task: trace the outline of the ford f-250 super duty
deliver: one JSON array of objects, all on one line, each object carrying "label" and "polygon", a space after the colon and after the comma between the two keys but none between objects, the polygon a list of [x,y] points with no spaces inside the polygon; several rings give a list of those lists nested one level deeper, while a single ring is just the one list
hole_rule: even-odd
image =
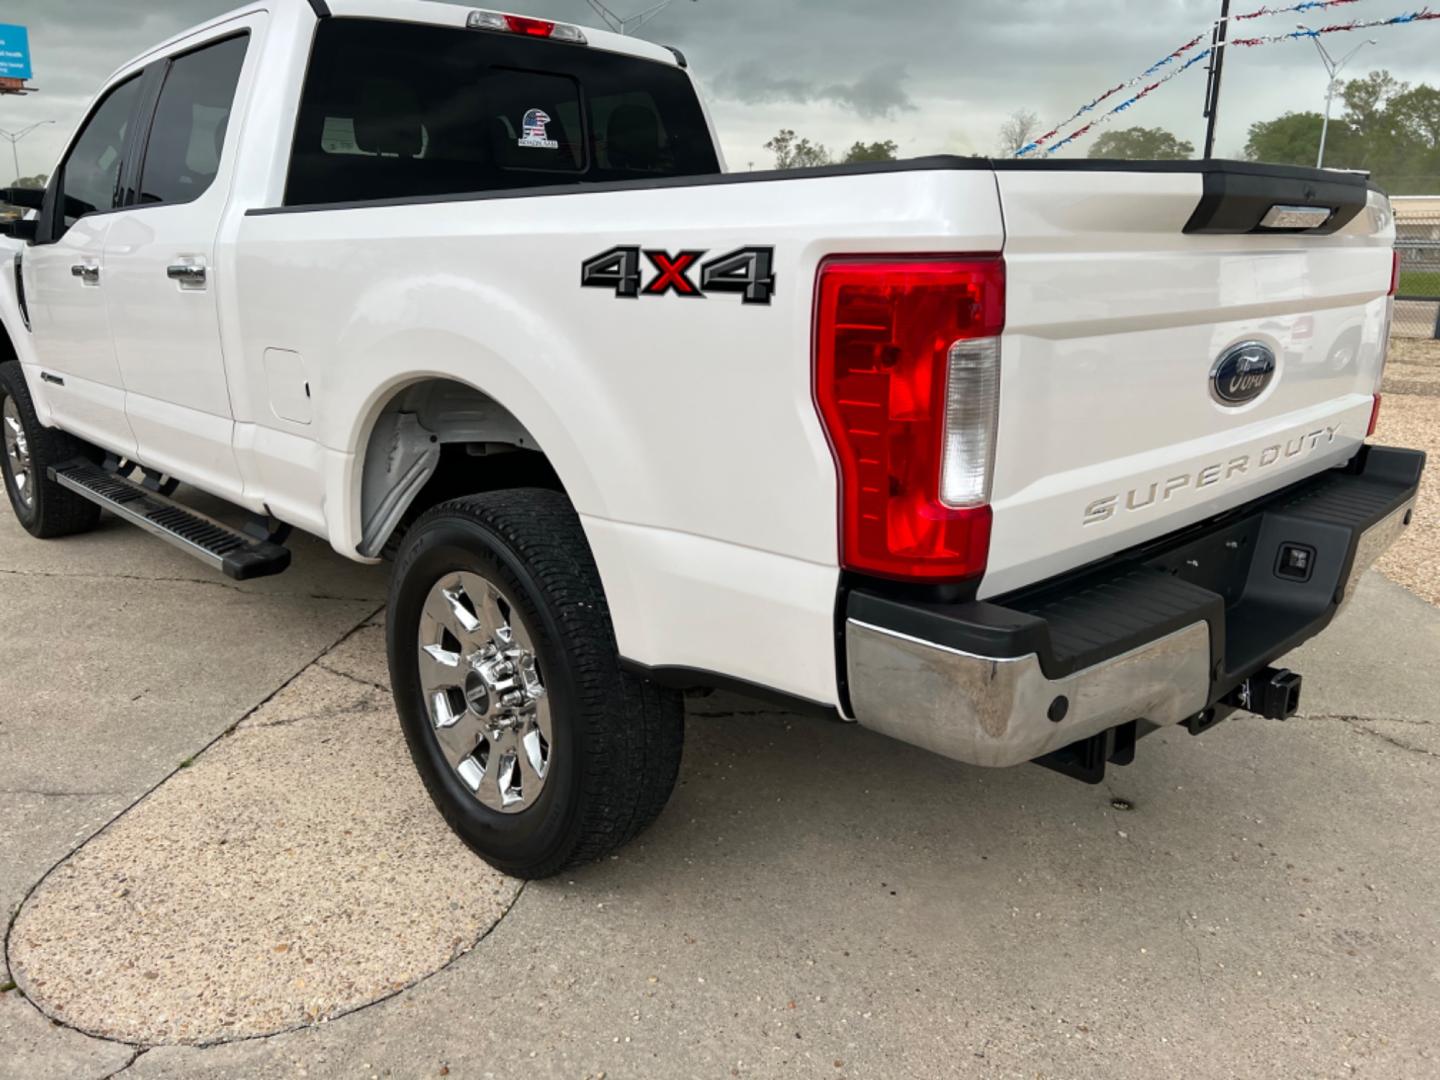
[{"label": "ford f-250 super duty", "polygon": [[[1137,738],[1167,724],[1200,732],[1237,708],[1281,718],[1295,711],[1300,679],[1270,665],[1330,622],[1363,571],[1409,522],[1424,457],[1365,443],[1376,416],[1395,283],[1389,200],[1359,176],[1231,163],[998,162],[949,158],[792,172],[727,174],[682,54],[576,26],[417,0],[258,0],[147,52],[107,82],[42,194],[9,192],[35,213],[9,230],[18,247],[0,299],[5,482],[18,520],[38,538],[88,530],[103,509],[165,537],[237,579],[284,570],[288,527],[319,534],[351,560],[394,559],[387,639],[397,709],[415,762],[440,811],[473,849],[506,871],[537,877],[614,848],[655,819],[677,779],[685,688],[746,687],[983,767],[1036,761],[1090,781],[1133,756]],[[182,480],[249,513],[225,525],[168,497]]]}]

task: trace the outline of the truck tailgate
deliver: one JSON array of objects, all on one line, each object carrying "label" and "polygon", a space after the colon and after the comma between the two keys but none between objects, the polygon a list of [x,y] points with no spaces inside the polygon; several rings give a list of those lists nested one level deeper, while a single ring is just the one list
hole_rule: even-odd
[{"label": "truck tailgate", "polygon": [[[1007,326],[1002,346],[1000,412],[992,502],[995,514],[990,561],[979,595],[994,596],[1160,537],[1350,460],[1366,436],[1386,350],[1394,228],[1388,200],[1356,177],[1218,164],[1132,169],[1109,163],[1098,169],[1000,169],[996,175],[1006,222]],[[1271,205],[1327,206],[1336,211],[1327,225],[1301,232],[1263,229],[1258,224]],[[1245,370],[1262,370],[1273,355],[1273,375],[1247,385]]]}]

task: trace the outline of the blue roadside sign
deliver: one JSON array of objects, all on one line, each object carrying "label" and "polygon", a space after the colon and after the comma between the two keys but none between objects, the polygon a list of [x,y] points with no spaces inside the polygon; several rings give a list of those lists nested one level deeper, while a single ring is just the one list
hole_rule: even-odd
[{"label": "blue roadside sign", "polygon": [[27,27],[15,25],[0,24],[0,79],[17,79],[23,81],[33,78]]}]

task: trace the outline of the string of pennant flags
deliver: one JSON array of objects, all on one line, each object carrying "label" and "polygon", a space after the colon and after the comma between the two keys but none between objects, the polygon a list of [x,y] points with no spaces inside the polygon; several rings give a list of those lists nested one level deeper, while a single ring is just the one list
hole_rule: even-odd
[{"label": "string of pennant flags", "polygon": [[[1016,156],[1023,156],[1043,146],[1074,122],[1092,111],[1119,92],[1141,84],[1167,66],[1183,58],[1214,32],[1212,26],[1153,64],[1135,77],[1108,90],[1078,109],[1068,118],[1020,150]],[[1243,22],[1267,16],[1329,9],[1355,3],[1360,0],[1305,0],[1289,7],[1279,8],[1262,7],[1253,11],[1229,17],[1231,22]],[[1207,57],[1211,50],[1202,55]]]},{"label": "string of pennant flags", "polygon": [[[1046,154],[1052,154],[1086,135],[1092,130],[1130,108],[1162,86],[1208,58],[1214,52],[1214,48],[1207,48],[1188,59],[1185,63],[1166,74],[1106,113],[1076,130],[1065,138],[1045,148]],[[1016,157],[1024,157],[1043,147],[1051,139],[1080,117],[1092,111],[1100,104],[1121,90],[1138,85],[1142,80],[1138,79],[1130,83],[1121,85],[1082,109],[1071,118],[1016,152]]]},{"label": "string of pennant flags", "polygon": [[[1017,151],[1015,157],[1025,157],[1043,149],[1047,155],[1053,154],[1128,110],[1162,86],[1213,55],[1217,49],[1212,45],[1193,55],[1188,55],[1213,34],[1213,27],[1198,35],[1152,65],[1134,78],[1113,87],[1078,109],[1068,118]],[[1253,47],[1286,41],[1320,37],[1327,34],[1401,25],[1440,19],[1440,13],[1427,8],[1383,19],[1357,20],[1315,28],[1300,28],[1286,33],[1230,40],[1225,44],[1236,47]],[[1254,11],[1229,17],[1231,22],[1242,22],[1267,16],[1330,9],[1354,3],[1359,0],[1305,0],[1300,3],[1278,8],[1263,7]],[[1144,84],[1141,90],[1056,142],[1050,142],[1077,121],[1093,112],[1116,95]],[[1146,82],[1166,68],[1179,64],[1153,81]]]},{"label": "string of pennant flags", "polygon": [[1419,11],[1399,15],[1386,19],[1355,21],[1318,28],[1299,28],[1288,33],[1249,38],[1232,39],[1228,44],[1240,47],[1250,47],[1297,39],[1316,38],[1326,34],[1400,25],[1423,21],[1440,20],[1440,13],[1426,8]]}]

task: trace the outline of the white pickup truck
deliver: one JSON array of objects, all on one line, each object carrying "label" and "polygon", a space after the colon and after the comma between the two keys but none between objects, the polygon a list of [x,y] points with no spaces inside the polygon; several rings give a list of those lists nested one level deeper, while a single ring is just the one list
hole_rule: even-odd
[{"label": "white pickup truck", "polygon": [[[35,213],[8,228],[19,249],[0,289],[5,482],[17,519],[38,538],[91,529],[103,509],[168,539],[238,579],[284,570],[290,526],[322,536],[350,560],[394,560],[387,644],[397,707],[414,760],[441,813],[476,851],[507,872],[541,877],[625,843],[657,816],[681,761],[684,689],[731,686],[847,720],[977,766],[1038,762],[1093,782],[1157,727],[1184,724],[1197,734],[1238,708],[1280,718],[1295,711],[1300,679],[1270,665],[1330,622],[1362,572],[1409,522],[1424,457],[1371,445],[1394,292],[1393,220],[1387,196],[1353,175],[1232,163],[998,162],[947,157],[799,172],[725,173],[710,121],[679,51],[576,26],[419,0],[258,0],[149,51],[112,76],[43,191],[7,194]],[[169,497],[179,481],[235,504],[234,524],[210,520]]]}]

